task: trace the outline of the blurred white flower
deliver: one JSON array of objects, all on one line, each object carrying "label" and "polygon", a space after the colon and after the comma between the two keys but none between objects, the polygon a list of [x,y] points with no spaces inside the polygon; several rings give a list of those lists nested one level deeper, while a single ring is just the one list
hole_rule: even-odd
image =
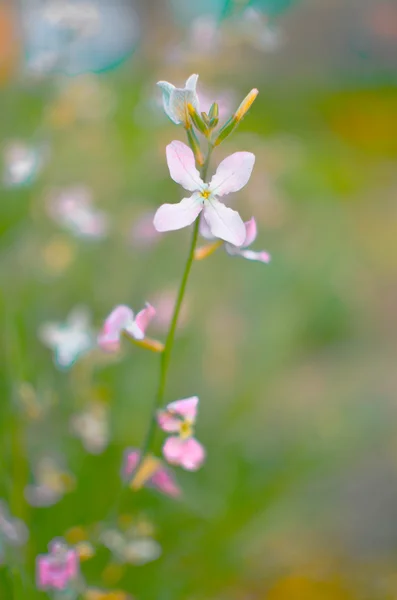
[{"label": "blurred white flower", "polygon": [[77,237],[96,239],[100,239],[105,237],[108,231],[108,217],[104,212],[97,209],[93,206],[92,192],[89,188],[83,185],[74,186],[53,192],[49,195],[47,206],[49,215],[60,225],[71,232]]},{"label": "blurred white flower", "polygon": [[78,306],[70,312],[65,322],[61,323],[57,322],[52,322],[44,323],[39,329],[39,337],[43,343],[54,351],[54,359],[57,366],[66,369],[73,365],[78,358],[93,348],[96,342],[94,334],[90,326],[90,314],[87,308],[82,306]]},{"label": "blurred white flower", "polygon": [[64,494],[73,490],[75,486],[75,479],[70,473],[62,469],[54,458],[46,456],[40,459],[36,464],[33,469],[35,479],[35,483],[28,485],[25,489],[25,498],[30,505],[40,507],[47,507],[56,504],[64,495]]},{"label": "blurred white flower", "polygon": [[236,24],[237,31],[242,41],[246,41],[259,50],[272,52],[277,50],[283,45],[284,39],[281,30],[270,24],[267,16],[260,11],[252,7],[248,7],[243,13],[242,17]]},{"label": "blurred white flower", "polygon": [[92,454],[99,454],[105,450],[109,442],[109,435],[108,412],[107,408],[104,404],[97,402],[92,402],[89,407],[85,411],[73,416],[71,420],[71,429],[74,434],[81,439],[83,445],[87,451]]},{"label": "blurred white flower", "polygon": [[46,2],[43,13],[44,19],[55,26],[66,29],[83,36],[96,34],[100,27],[100,15],[97,6],[92,2],[76,2],[69,0],[50,0]]},{"label": "blurred white flower", "polygon": [[43,148],[34,147],[23,142],[15,140],[8,143],[4,150],[4,162],[3,181],[5,186],[10,187],[16,187],[33,182],[44,164],[45,153]]},{"label": "blurred white flower", "polygon": [[136,524],[132,524],[126,530],[111,529],[103,532],[100,539],[103,545],[109,549],[113,556],[116,562],[123,564],[125,563],[137,565],[143,565],[158,559],[162,552],[160,544],[151,536],[151,532],[146,523],[140,523],[139,520]]},{"label": "blurred white flower", "polygon": [[8,508],[4,501],[0,500],[0,565],[4,563],[7,546],[17,547],[25,544],[28,538],[28,530],[25,524],[20,520],[10,516]]}]

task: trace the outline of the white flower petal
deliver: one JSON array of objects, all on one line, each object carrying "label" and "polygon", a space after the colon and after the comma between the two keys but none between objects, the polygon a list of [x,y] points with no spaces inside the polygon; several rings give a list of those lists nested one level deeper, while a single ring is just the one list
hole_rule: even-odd
[{"label": "white flower petal", "polygon": [[204,217],[213,235],[218,238],[222,239],[236,246],[240,246],[244,243],[246,232],[244,223],[237,211],[235,211],[227,207],[216,199],[213,198],[204,204]]},{"label": "white flower petal", "polygon": [[219,165],[217,170],[210,183],[210,189],[213,194],[217,196],[222,196],[232,192],[238,191],[244,187],[248,181],[251,175],[255,161],[255,155],[248,152],[237,152],[224,159]]}]

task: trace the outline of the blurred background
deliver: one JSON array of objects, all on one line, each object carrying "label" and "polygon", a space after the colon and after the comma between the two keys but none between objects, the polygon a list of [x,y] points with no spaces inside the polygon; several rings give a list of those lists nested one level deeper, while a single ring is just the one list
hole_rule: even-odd
[{"label": "blurred background", "polygon": [[[178,501],[147,489],[126,496],[124,508],[141,542],[125,566],[103,547],[81,566],[90,587],[123,590],[136,600],[391,600],[397,598],[397,377],[396,373],[397,239],[397,4],[391,0],[23,0],[0,3],[0,165],[1,379],[3,392],[0,407],[1,462],[0,493],[13,516],[24,521],[30,533],[27,544],[11,551],[15,569],[0,568],[0,599],[45,598],[34,587],[34,561],[54,536],[88,540],[101,525],[117,494],[123,449],[140,445],[151,413],[159,356],[126,345],[119,357],[104,356],[91,342],[111,309],[122,302],[138,310],[149,300],[159,312],[148,334],[163,340],[189,244],[189,231],[157,235],[150,221],[160,203],[179,201],[182,190],[170,180],[165,159],[166,144],[185,135],[163,115],[158,79],[182,87],[189,74],[200,73],[198,91],[203,111],[218,100],[225,120],[253,86],[261,93],[240,128],[214,153],[213,166],[232,151],[247,150],[257,154],[251,182],[231,200],[245,219],[256,217],[259,233],[255,249],[271,252],[269,266],[230,257],[221,249],[207,260],[195,263],[174,350],[166,401],[197,394],[201,401],[196,433],[209,453],[204,467],[195,474],[174,470],[184,495]],[[62,356],[52,334],[61,331],[68,356]],[[123,599],[110,594],[94,598]]]}]

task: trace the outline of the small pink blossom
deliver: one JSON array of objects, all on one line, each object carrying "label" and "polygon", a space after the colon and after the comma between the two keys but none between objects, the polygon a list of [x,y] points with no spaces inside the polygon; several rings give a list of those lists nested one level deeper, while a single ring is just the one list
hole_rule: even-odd
[{"label": "small pink blossom", "polygon": [[131,229],[130,235],[130,239],[133,244],[140,249],[147,249],[154,245],[160,236],[158,231],[154,228],[153,221],[153,213],[149,212],[146,212],[139,217],[134,223]]},{"label": "small pink blossom", "polygon": [[128,306],[122,305],[117,306],[110,314],[105,321],[104,325],[101,332],[98,337],[98,343],[101,348],[108,352],[116,352],[120,349],[121,337],[123,332],[135,339],[140,340],[144,339],[146,329],[152,319],[156,313],[155,308],[148,303],[134,318],[134,313]]},{"label": "small pink blossom", "polygon": [[[169,469],[162,465],[161,461],[149,455],[144,460],[136,476],[137,478],[141,478],[142,484],[154,488],[171,497],[179,497],[181,494],[181,490],[177,484],[173,475]],[[141,454],[139,450],[130,448],[126,451],[125,456],[122,474],[122,478],[130,480],[139,463]],[[134,482],[135,477],[131,480]]]},{"label": "small pink blossom", "polygon": [[198,402],[199,398],[195,396],[185,399],[176,401],[169,404],[164,411],[159,411],[157,418],[160,428],[167,433],[177,433],[178,435],[168,437],[163,446],[163,453],[166,459],[170,464],[179,465],[188,470],[193,471],[199,469],[205,458],[205,451],[202,445],[193,436],[194,432],[193,428],[196,420]]},{"label": "small pink blossom", "polygon": [[[227,253],[232,256],[240,256],[249,260],[258,261],[265,263],[269,263],[271,259],[270,254],[265,251],[256,252],[247,249],[255,240],[257,236],[257,228],[255,218],[252,217],[249,221],[245,222],[246,235],[243,244],[239,247],[229,243],[225,242],[224,247]],[[216,239],[211,233],[211,232],[204,220],[200,222],[200,233],[205,239],[212,240]]]},{"label": "small pink blossom", "polygon": [[204,219],[210,230],[212,235],[236,246],[241,246],[244,242],[246,235],[244,223],[237,212],[225,206],[218,198],[230,193],[238,191],[244,187],[250,178],[255,160],[254,154],[247,152],[238,152],[231,155],[221,162],[210,183],[204,183],[195,165],[194,155],[191,149],[180,141],[174,141],[168,145],[166,150],[168,167],[173,180],[189,191],[193,192],[192,196],[182,199],[178,204],[163,204],[157,211],[154,218],[154,225],[157,231],[168,231],[180,229],[193,223],[202,210]]},{"label": "small pink blossom", "polygon": [[64,590],[68,587],[69,583],[77,579],[79,572],[79,560],[77,551],[68,547],[62,538],[58,538],[53,540],[49,545],[49,553],[45,555],[39,555],[37,559],[37,585],[39,589],[48,590]]},{"label": "small pink blossom", "polygon": [[51,194],[48,201],[48,211],[50,216],[60,225],[71,232],[77,237],[96,239],[102,239],[108,234],[108,217],[104,212],[95,208],[91,190],[83,185],[77,185],[63,189]]}]

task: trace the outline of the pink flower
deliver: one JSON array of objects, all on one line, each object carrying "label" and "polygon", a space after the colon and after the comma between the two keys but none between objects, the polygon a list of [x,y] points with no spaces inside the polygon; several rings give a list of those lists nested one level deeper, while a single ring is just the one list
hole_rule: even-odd
[{"label": "pink flower", "polygon": [[194,471],[198,469],[202,464],[205,458],[205,451],[203,447],[193,436],[194,431],[193,428],[196,418],[199,399],[196,396],[185,399],[176,401],[169,404],[164,411],[159,411],[158,416],[158,423],[162,430],[169,433],[177,433],[180,435],[168,437],[163,446],[163,453],[166,459],[170,464],[179,465],[188,470]]},{"label": "pink flower", "polygon": [[62,538],[58,538],[53,540],[49,545],[49,553],[45,555],[39,555],[37,559],[37,588],[46,590],[50,589],[63,590],[68,586],[69,582],[77,579],[79,572],[79,560],[77,551],[68,547]]},{"label": "pink flower", "polygon": [[145,307],[134,317],[134,313],[128,306],[122,305],[117,306],[110,314],[107,318],[105,322],[102,330],[98,337],[98,343],[101,348],[108,352],[117,352],[120,348],[121,336],[123,332],[137,340],[142,340],[145,336],[145,330],[156,313],[154,307],[147,303]]},{"label": "pink flower", "polygon": [[124,461],[122,475],[123,479],[128,479],[131,483],[132,487],[137,488],[147,485],[156,489],[168,496],[177,497],[181,496],[181,490],[177,484],[173,475],[170,470],[163,466],[161,461],[150,455],[146,456],[141,465],[136,475],[130,480],[136,469],[140,460],[140,450],[131,448],[126,451]]},{"label": "pink flower", "polygon": [[[232,256],[240,256],[249,260],[259,261],[265,263],[269,263],[271,259],[270,254],[265,251],[256,252],[246,249],[255,241],[257,234],[257,228],[255,219],[253,217],[245,223],[246,236],[241,248],[229,243],[224,243],[224,247],[227,253]],[[200,234],[205,238],[209,240],[213,240],[215,239],[204,220],[200,222]],[[206,256],[212,252],[210,251],[206,253],[205,248],[199,248],[197,252],[198,258]]]},{"label": "pink flower", "polygon": [[195,165],[195,160],[192,150],[180,141],[173,141],[166,149],[168,166],[172,179],[187,190],[193,192],[192,196],[185,198],[177,204],[163,204],[157,211],[154,218],[154,225],[157,231],[167,231],[180,229],[193,223],[202,210],[204,219],[210,230],[212,235],[236,246],[241,246],[244,242],[246,235],[244,223],[237,212],[225,206],[218,198],[230,193],[238,191],[245,186],[249,179],[255,162],[255,156],[248,152],[238,152],[231,155],[221,162],[210,183],[204,183]]}]

